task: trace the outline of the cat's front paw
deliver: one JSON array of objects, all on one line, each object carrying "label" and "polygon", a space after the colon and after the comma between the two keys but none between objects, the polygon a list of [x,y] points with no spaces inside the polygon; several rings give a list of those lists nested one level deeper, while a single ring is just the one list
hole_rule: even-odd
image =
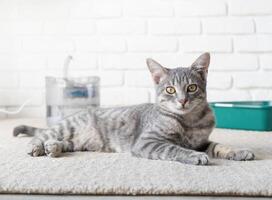
[{"label": "cat's front paw", "polygon": [[232,160],[239,161],[243,161],[254,160],[255,156],[254,153],[248,150],[236,150],[234,151],[230,151],[226,156],[227,159]]},{"label": "cat's front paw", "polygon": [[197,165],[207,165],[209,162],[209,158],[207,154],[199,152],[196,152],[191,154],[187,157],[189,158],[186,158],[184,163],[188,164]]}]

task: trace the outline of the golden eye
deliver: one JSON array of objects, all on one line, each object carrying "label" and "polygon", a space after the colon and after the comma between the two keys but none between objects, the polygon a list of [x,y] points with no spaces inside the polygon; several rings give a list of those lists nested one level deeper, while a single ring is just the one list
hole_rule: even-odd
[{"label": "golden eye", "polygon": [[190,84],[187,88],[187,92],[195,92],[197,89],[197,85],[195,84]]},{"label": "golden eye", "polygon": [[170,86],[166,87],[166,92],[169,94],[174,94],[176,91],[174,87]]}]

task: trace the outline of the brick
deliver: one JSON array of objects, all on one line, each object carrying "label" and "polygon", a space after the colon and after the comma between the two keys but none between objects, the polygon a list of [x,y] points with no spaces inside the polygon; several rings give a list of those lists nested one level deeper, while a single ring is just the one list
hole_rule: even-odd
[{"label": "brick", "polygon": [[19,39],[12,37],[5,37],[0,39],[0,53],[13,53],[13,54],[21,50],[21,41]]},{"label": "brick", "polygon": [[250,91],[244,90],[233,90],[235,89],[229,90],[216,90],[208,89],[208,95],[207,93],[208,101],[210,102],[214,102],[221,101],[225,102],[226,101],[245,101],[252,100],[252,98],[249,92]]},{"label": "brick", "polygon": [[34,35],[41,34],[42,32],[43,25],[42,21],[24,21],[16,20],[16,22],[13,22],[11,25],[11,30],[13,34],[22,35]]},{"label": "brick", "polygon": [[110,54],[104,54],[100,56],[99,60],[99,64],[101,68],[106,69],[116,70],[131,69],[147,69],[146,62],[146,54],[126,54],[122,55]]},{"label": "brick", "polygon": [[[83,77],[83,79],[85,79],[84,77],[88,77],[97,76],[99,75],[99,72],[96,70],[80,70],[72,68],[69,70],[68,77],[77,78],[81,79]],[[53,73],[50,73],[50,70],[48,73],[47,71],[47,74],[51,74],[52,77],[53,76],[57,76],[57,75],[61,77],[63,77],[63,73],[58,72],[54,71],[51,71]]]},{"label": "brick", "polygon": [[[132,88],[102,88],[101,91],[101,105],[104,106],[118,106],[131,105],[136,104],[145,103],[149,102],[149,91],[148,89],[136,88],[138,89]],[[114,101],[113,99],[114,97]]]},{"label": "brick", "polygon": [[74,1],[74,3],[71,7],[71,17],[74,18],[99,18],[120,17],[122,14],[122,9],[121,4],[119,0],[114,1],[114,2],[110,0],[98,0],[94,1],[84,0],[80,0],[78,1]]},{"label": "brick", "polygon": [[0,99],[0,106],[19,106],[21,105],[29,99],[31,99],[31,101],[26,105],[30,106],[32,105],[36,106],[39,106],[43,104],[45,99],[44,92],[40,90],[30,90],[32,89],[27,90],[23,89],[24,90],[19,90],[13,89],[15,90],[1,90],[0,93],[1,98]]},{"label": "brick", "polygon": [[[184,67],[189,67],[195,60],[199,55],[199,53],[192,54],[170,53],[148,53],[143,54],[143,53],[136,54],[130,53],[131,54],[119,55],[102,55],[99,60],[100,66],[104,69],[111,69],[121,70],[125,69],[132,70],[138,70],[142,69],[144,70],[148,70],[146,63],[146,57],[151,57],[152,58],[164,66],[169,68]],[[230,71],[235,70],[239,71],[254,70],[258,69],[257,56],[250,54],[211,54],[211,58],[210,71]]]},{"label": "brick", "polygon": [[1,0],[0,3],[0,19],[16,19],[18,12],[18,2],[16,1],[5,0]]},{"label": "brick", "polygon": [[125,74],[125,83],[127,86],[140,87],[153,87],[154,84],[153,83],[150,72],[147,70],[145,71],[127,71]]},{"label": "brick", "polygon": [[176,1],[175,6],[174,4],[175,10],[175,15],[180,16],[178,17],[189,16],[219,16],[226,15],[227,11],[226,10],[226,6],[224,2],[211,0],[201,1],[202,0],[185,1],[187,0],[183,1]]},{"label": "brick", "polygon": [[0,24],[0,35],[3,36],[10,35],[12,32],[12,23],[8,21],[1,21]]},{"label": "brick", "polygon": [[114,1],[114,2],[110,0],[94,0],[93,11],[92,9],[93,15],[94,17],[98,17],[102,18],[109,17],[120,17],[122,14],[122,1],[118,0]]},{"label": "brick", "polygon": [[272,69],[272,55],[270,54],[266,54],[264,55],[260,55],[260,64],[261,68],[266,69],[270,69],[268,70]]},{"label": "brick", "polygon": [[229,37],[219,36],[187,36],[185,37],[181,37],[180,40],[180,50],[184,52],[197,52],[201,53],[205,51],[214,52],[231,52],[232,50],[232,45],[231,40]]},{"label": "brick", "polygon": [[239,52],[268,52],[272,51],[272,44],[271,46],[272,40],[272,36],[264,35],[258,35],[256,36],[238,36],[235,38],[234,39],[234,49]]},{"label": "brick", "polygon": [[245,72],[243,73],[238,73],[234,75],[234,86],[238,88],[246,89],[253,88],[268,88],[272,87],[272,78],[271,80],[272,73],[266,72]]},{"label": "brick", "polygon": [[16,19],[18,20],[16,20],[8,21],[10,20],[0,21],[0,35],[9,35],[7,36],[14,35],[35,35],[40,34],[42,33],[43,23],[43,22],[38,20],[36,21],[28,20],[24,20]]},{"label": "brick", "polygon": [[23,38],[22,41],[22,49],[27,52],[31,52],[35,53],[48,52],[72,52],[74,49],[74,44],[71,40],[58,38],[46,37],[39,37],[35,38],[31,37],[33,38]]},{"label": "brick", "polygon": [[[73,53],[69,55],[73,56],[72,57],[72,59],[69,65],[69,70],[92,70],[97,69],[97,58],[95,54],[87,53]],[[69,54],[49,54],[47,57],[47,69],[52,70],[57,70],[62,72],[64,66],[64,62]]]},{"label": "brick", "polygon": [[272,33],[272,17],[257,17],[256,19],[255,17],[256,28],[256,32],[259,33]]},{"label": "brick", "polygon": [[17,69],[16,62],[16,56],[7,54],[0,54],[0,70],[9,71],[13,71]]},{"label": "brick", "polygon": [[109,19],[111,20],[99,20],[97,23],[97,28],[98,34],[114,35],[133,34],[133,35],[142,34],[146,33],[146,25],[144,21],[142,20],[119,20],[113,19],[115,20]]},{"label": "brick", "polygon": [[250,92],[252,96],[252,100],[259,101],[263,101],[265,100],[270,101],[272,98],[272,94],[271,89],[250,89]]},{"label": "brick", "polygon": [[56,20],[52,21],[46,21],[44,25],[43,33],[45,34],[49,34],[66,35],[87,35],[94,34],[96,30],[95,26],[95,22],[92,20],[73,20],[69,21],[65,20]]},{"label": "brick", "polygon": [[[68,55],[68,54],[59,53],[57,54],[53,53],[55,54],[48,54],[47,57],[47,70],[54,70],[61,71],[61,74],[64,66],[64,62]],[[73,56],[73,59],[71,63],[69,64],[72,64],[73,63],[75,58]]]},{"label": "brick", "polygon": [[200,54],[191,54],[169,53],[128,53],[130,54],[118,55],[104,55],[100,56],[99,62],[100,64],[99,65],[104,69],[110,69],[121,70],[125,69],[132,70],[148,70],[146,63],[146,58],[150,57],[157,61],[164,66],[169,68],[173,68],[181,66],[186,67],[190,66],[199,55]]},{"label": "brick", "polygon": [[46,34],[52,35],[50,34],[55,35],[65,34],[67,33],[68,21],[66,20],[48,20],[44,22],[43,31],[42,29],[43,34],[48,35]]},{"label": "brick", "polygon": [[117,88],[101,88],[100,98],[102,107],[103,106],[120,106],[124,105],[125,101],[125,96],[127,95],[125,91],[125,89]]},{"label": "brick", "polygon": [[18,5],[18,17],[22,19],[67,19],[69,16],[69,2],[67,1],[59,1],[57,2],[53,0],[45,1],[39,1],[31,0],[29,1],[24,1],[24,3]]},{"label": "brick", "polygon": [[80,53],[82,54],[72,54],[73,58],[73,60],[71,62],[71,68],[86,70],[90,70],[97,69],[97,60],[96,55],[92,54],[86,54]]},{"label": "brick", "polygon": [[21,89],[22,88],[44,88],[45,86],[45,73],[43,72],[21,72],[20,75],[19,80]]},{"label": "brick", "polygon": [[252,54],[212,54],[211,57],[210,70],[215,71],[245,71],[250,70],[250,71],[259,69],[258,68],[258,60],[256,55]]},{"label": "brick", "polygon": [[124,81],[123,78],[123,72],[117,71],[101,71],[99,74],[99,76],[101,80],[101,85],[102,87],[106,87],[107,85],[107,87],[122,86]]},{"label": "brick", "polygon": [[232,79],[231,75],[224,73],[216,73],[212,72],[208,74],[208,78],[207,87],[210,89],[230,89],[232,85]]},{"label": "brick", "polygon": [[[55,70],[47,69],[46,72],[46,77],[50,76],[49,77],[51,76],[52,77],[63,77],[64,75],[63,76],[63,71],[61,70]],[[84,72],[86,73],[85,70]]]},{"label": "brick", "polygon": [[203,31],[204,33],[213,34],[246,34],[253,33],[254,31],[254,25],[253,20],[248,19],[230,18],[214,18],[211,19],[206,19],[202,20]]},{"label": "brick", "polygon": [[[47,59],[45,55],[27,54],[18,54],[20,55],[16,56],[15,63],[16,61],[16,67],[22,71],[25,70],[37,70],[35,71],[44,70],[46,67],[47,63]],[[0,62],[1,64],[1,60]]]},{"label": "brick", "polygon": [[229,13],[232,15],[260,15],[271,14],[272,10],[272,2],[269,0],[249,0],[251,1],[245,0],[231,0],[229,3]]},{"label": "brick", "polygon": [[173,8],[172,8],[171,4],[163,2],[153,1],[149,1],[141,0],[135,1],[127,0],[129,1],[124,1],[124,14],[125,16],[142,17],[169,17],[173,16],[174,12]]},{"label": "brick", "polygon": [[[96,70],[81,70],[75,69],[71,67],[71,69],[69,69],[68,76],[68,77],[77,78],[83,77],[98,76],[99,74],[100,73]],[[56,70],[51,69],[47,69],[46,72],[46,76],[60,77],[64,77],[64,74],[62,69]]]},{"label": "brick", "polygon": [[163,66],[169,68],[186,67],[190,67],[193,62],[199,57],[199,53],[193,54],[188,54],[174,53],[176,54],[170,53],[164,53],[166,54],[160,53],[154,53],[146,56],[146,57],[150,57],[158,62]]},{"label": "brick", "polygon": [[177,51],[178,46],[178,42],[175,38],[157,37],[131,37],[127,39],[128,49],[131,52],[173,52]]},{"label": "brick", "polygon": [[92,37],[85,37],[87,38],[80,37],[75,40],[76,46],[77,51],[90,52],[122,52],[126,51],[126,46],[125,41],[123,38],[117,37],[104,37],[100,38]]},{"label": "brick", "polygon": [[150,102],[150,98],[149,91],[148,89],[144,89],[136,88],[138,89],[131,88],[127,88],[125,95],[125,105],[134,105],[143,103],[147,103]]},{"label": "brick", "polygon": [[11,88],[9,89],[16,88],[18,85],[18,74],[13,72],[14,73],[6,72],[2,71],[0,74],[0,87],[3,88]]},{"label": "brick", "polygon": [[151,34],[160,35],[169,35],[188,34],[198,34],[201,32],[200,21],[197,19],[191,19],[175,20],[173,19],[169,20],[162,19],[158,20],[153,20],[149,21],[149,30]]}]

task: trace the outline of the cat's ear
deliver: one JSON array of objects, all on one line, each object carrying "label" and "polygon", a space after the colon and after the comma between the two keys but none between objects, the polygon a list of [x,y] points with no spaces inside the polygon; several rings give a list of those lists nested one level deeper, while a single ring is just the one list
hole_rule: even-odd
[{"label": "cat's ear", "polygon": [[154,60],[150,58],[146,59],[146,62],[149,69],[152,75],[152,77],[155,83],[158,84],[159,84],[159,82],[166,78],[168,75],[169,70],[166,68],[165,68],[157,62]]},{"label": "cat's ear", "polygon": [[200,73],[203,77],[204,78],[206,78],[208,73],[208,70],[210,62],[210,55],[207,51],[206,53],[204,53],[196,59],[196,60],[191,66],[192,69]]}]

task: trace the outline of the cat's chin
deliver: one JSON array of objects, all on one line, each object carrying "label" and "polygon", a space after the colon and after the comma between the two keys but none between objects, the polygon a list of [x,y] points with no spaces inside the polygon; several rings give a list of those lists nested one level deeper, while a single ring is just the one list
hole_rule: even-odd
[{"label": "cat's chin", "polygon": [[176,108],[171,110],[172,112],[177,114],[180,115],[184,115],[190,113],[192,109],[189,107],[185,107],[187,108],[179,107],[180,106],[176,107]]},{"label": "cat's chin", "polygon": [[188,108],[182,108],[178,109],[178,112],[182,115],[183,115],[188,113],[192,110]]}]

